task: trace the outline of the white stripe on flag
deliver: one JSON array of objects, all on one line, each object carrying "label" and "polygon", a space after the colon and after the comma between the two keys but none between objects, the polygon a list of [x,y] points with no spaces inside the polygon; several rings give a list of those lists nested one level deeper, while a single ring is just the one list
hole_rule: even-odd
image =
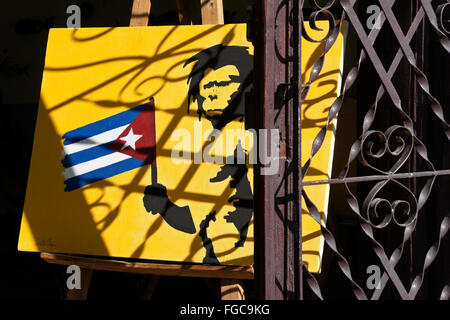
[{"label": "white stripe on flag", "polygon": [[99,134],[79,141],[68,145],[64,146],[63,156],[72,154],[81,151],[116,140],[119,135],[130,125],[128,124],[123,126],[103,132]]},{"label": "white stripe on flag", "polygon": [[63,176],[67,179],[87,173],[119,162],[133,157],[119,152],[115,152],[89,161],[81,163],[66,169],[63,173]]}]

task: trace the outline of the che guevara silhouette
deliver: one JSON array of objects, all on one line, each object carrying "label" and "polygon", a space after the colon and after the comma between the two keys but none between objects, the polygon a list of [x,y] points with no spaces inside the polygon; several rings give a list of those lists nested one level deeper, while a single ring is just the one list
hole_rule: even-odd
[{"label": "che guevara silhouette", "polygon": [[[208,48],[198,53],[187,60],[183,67],[195,63],[189,75],[187,82],[189,86],[188,93],[188,114],[191,102],[197,102],[197,111],[200,122],[203,118],[211,122],[214,129],[223,130],[229,122],[236,120],[243,121],[245,106],[245,95],[251,88],[253,72],[253,58],[248,51],[248,47],[240,46],[225,46],[220,44]],[[247,153],[238,142],[232,156],[228,157],[226,162],[215,177],[205,177],[211,183],[217,183],[229,179],[230,186],[235,192],[228,200],[236,209],[223,217],[228,223],[232,223],[239,234],[239,240],[233,245],[237,248],[243,246],[246,240],[249,225],[253,215],[253,196],[250,183],[247,176]],[[169,225],[181,232],[192,234],[197,232],[189,206],[180,207],[170,201],[165,185],[153,183],[145,188],[143,200],[146,211],[155,214],[160,214]],[[212,222],[216,221],[216,211],[208,212],[199,225],[199,236],[205,249],[205,256],[202,263],[213,264],[219,264],[212,241],[208,236],[207,232]]]}]

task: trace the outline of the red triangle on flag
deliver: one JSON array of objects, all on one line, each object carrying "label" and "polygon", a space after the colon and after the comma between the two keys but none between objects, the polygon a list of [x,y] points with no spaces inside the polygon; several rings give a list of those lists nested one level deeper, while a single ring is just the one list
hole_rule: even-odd
[{"label": "red triangle on flag", "polygon": [[119,136],[109,147],[111,149],[117,152],[120,152],[128,155],[150,164],[156,164],[156,141],[155,118],[154,100],[152,97],[146,105],[144,109],[135,119]]}]

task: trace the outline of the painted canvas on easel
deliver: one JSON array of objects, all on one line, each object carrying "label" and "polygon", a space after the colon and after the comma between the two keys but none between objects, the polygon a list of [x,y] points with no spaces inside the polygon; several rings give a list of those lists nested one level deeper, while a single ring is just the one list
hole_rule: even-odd
[{"label": "painted canvas on easel", "polygon": [[[246,25],[231,25],[112,28],[50,29],[26,198],[19,240],[19,251],[50,252],[185,262],[247,266],[253,264],[253,172],[255,136],[244,124],[245,97],[252,85],[253,48],[246,38]],[[303,233],[309,237],[304,243],[304,258],[311,271],[319,271],[321,251],[320,227],[303,215]],[[330,127],[323,150],[312,166],[321,172],[330,172],[332,158],[333,131]],[[336,49],[328,54],[324,69],[327,74],[327,82],[338,82],[342,50]],[[320,117],[328,100],[338,93],[336,85],[325,101],[318,100],[308,108],[308,117]],[[312,187],[313,199],[325,215],[328,191],[321,187]],[[317,128],[302,131],[303,139],[313,139]],[[319,43],[304,52],[311,56],[318,53]],[[321,95],[323,88],[311,88],[315,95]],[[337,47],[343,43],[340,36]]]},{"label": "painted canvas on easel", "polygon": [[51,29],[49,37],[27,194],[19,242],[19,250],[38,251],[230,265],[252,265],[253,258],[253,168],[247,159],[253,136],[244,130],[244,102],[252,84],[253,48],[247,40],[245,25],[193,26],[118,28]]}]

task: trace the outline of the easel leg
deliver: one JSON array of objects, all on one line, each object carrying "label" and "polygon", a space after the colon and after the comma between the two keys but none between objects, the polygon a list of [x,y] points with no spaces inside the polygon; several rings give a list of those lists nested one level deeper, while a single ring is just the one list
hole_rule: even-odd
[{"label": "easel leg", "polygon": [[189,0],[176,0],[178,11],[179,20],[180,24],[185,25],[187,25],[192,24],[192,20],[190,15],[189,6]]},{"label": "easel leg", "polygon": [[223,1],[224,0],[201,0],[201,6],[202,24],[224,24]]},{"label": "easel leg", "polygon": [[149,275],[147,276],[146,276],[142,298],[144,300],[149,300],[151,299],[159,279],[159,276],[155,275]]},{"label": "easel leg", "polygon": [[243,286],[243,284],[241,280],[233,279],[221,279],[221,296],[222,300],[245,300],[245,296]]},{"label": "easel leg", "polygon": [[70,289],[67,291],[66,300],[86,300],[87,298],[89,288],[91,279],[92,277],[93,270],[91,269],[80,268],[81,274],[81,289]]},{"label": "easel leg", "polygon": [[130,22],[130,26],[134,27],[141,26],[147,26],[148,24],[149,17],[151,8],[151,0],[134,0],[133,3],[132,12],[132,16]]}]

